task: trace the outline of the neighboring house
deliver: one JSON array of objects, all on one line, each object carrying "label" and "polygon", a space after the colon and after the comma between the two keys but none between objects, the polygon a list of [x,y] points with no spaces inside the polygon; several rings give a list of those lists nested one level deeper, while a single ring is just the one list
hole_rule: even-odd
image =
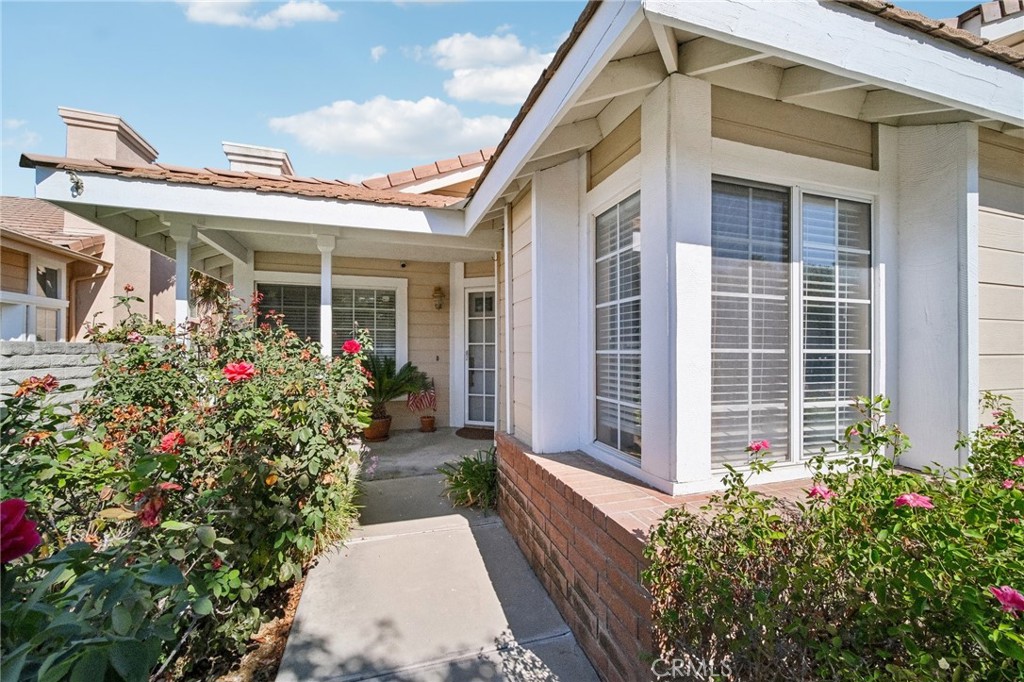
[{"label": "neighboring house", "polygon": [[[296,176],[281,151],[249,148],[262,170],[231,163],[231,170],[169,166],[137,153],[105,156],[74,151],[77,137],[122,135],[121,130],[70,126],[66,157],[25,154],[21,164],[35,169],[37,195],[177,258],[179,321],[189,314],[184,274],[191,265],[232,282],[238,294],[261,291],[332,353],[355,322],[372,327],[378,349],[425,368],[448,399],[438,423],[497,423],[504,485],[524,512],[502,512],[564,613],[617,605],[592,583],[586,600],[576,600],[578,577],[594,582],[593,561],[617,563],[616,575],[635,581],[637,560],[618,556],[652,521],[641,509],[665,509],[672,499],[654,492],[641,504],[634,487],[618,502],[592,500],[575,465],[551,465],[536,479],[519,454],[576,451],[672,495],[714,489],[727,463],[742,467],[748,441],[769,438],[778,463],[760,482],[804,477],[803,459],[838,436],[852,417],[848,402],[856,395],[885,393],[894,400],[894,417],[915,442],[904,464],[961,463],[956,436],[978,426],[980,390],[999,390],[1024,409],[1024,69],[1024,15],[1017,0],[987,3],[957,22],[941,23],[877,0],[762,2],[648,2],[590,2],[466,196],[416,174],[355,184]],[[566,615],[583,646],[596,661],[609,650],[599,631],[619,642],[644,635],[642,607],[630,623],[601,609],[595,619]],[[554,579],[546,549],[561,557]],[[552,460],[532,455],[533,468]]]},{"label": "neighboring house", "polygon": [[110,325],[125,314],[114,310],[113,296],[123,294],[123,285],[132,284],[135,295],[147,301],[134,309],[154,320],[174,321],[173,261],[130,240],[43,200],[30,198],[0,197],[0,259],[2,263],[2,286],[0,290],[0,340],[49,342],[82,340],[88,324],[102,323]]}]

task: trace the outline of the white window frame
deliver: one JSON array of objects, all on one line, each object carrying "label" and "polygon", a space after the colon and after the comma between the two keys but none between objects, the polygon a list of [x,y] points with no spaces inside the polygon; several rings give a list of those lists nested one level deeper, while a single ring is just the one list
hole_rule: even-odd
[{"label": "white window frame", "polygon": [[[409,357],[408,340],[408,279],[401,278],[343,275],[332,275],[332,288],[347,288],[386,289],[395,291],[396,301],[396,363],[399,368],[407,362]],[[254,291],[259,284],[273,284],[320,287],[320,275],[316,273],[295,273],[276,271],[254,271],[253,284]]]},{"label": "white window frame", "polygon": [[[879,264],[889,259],[881,227],[881,206],[886,199],[879,172],[715,138],[712,142],[712,172],[715,179],[768,184],[790,189],[791,213],[790,328],[790,428],[789,451],[781,454],[772,471],[758,478],[763,482],[796,478],[806,475],[806,460],[803,456],[803,244],[803,195],[808,194],[869,204],[871,224],[870,292],[871,360],[869,381],[871,394],[887,393],[884,368],[887,331],[885,316],[885,284],[880,279]],[[712,466],[711,479],[717,482],[725,471],[724,467]]]},{"label": "white window frame", "polygon": [[[584,422],[580,440],[584,452],[598,460],[643,479],[650,478],[642,469],[643,451],[639,460],[597,440],[596,395],[596,244],[595,239],[596,217],[641,190],[641,159],[637,155],[595,187],[583,194],[581,224],[586,228],[581,243],[580,261],[587,266],[581,269],[580,295],[581,307],[580,316],[581,324],[580,343],[585,352],[581,353],[584,386],[581,395],[585,398],[587,418]],[[641,442],[650,441],[644,436],[651,426],[641,417]],[[581,187],[587,187],[587,164],[580,164],[583,175]],[[643,216],[641,212],[641,249],[643,249]],[[641,363],[643,359],[644,340],[641,336]],[[641,383],[645,372],[641,369]]]},{"label": "white window frame", "polygon": [[[67,313],[69,306],[67,283],[67,264],[57,259],[45,256],[31,250],[21,251],[28,255],[28,278],[26,294],[4,291],[0,292],[0,304],[24,305],[26,309],[26,324],[24,338],[11,340],[37,342],[37,312],[39,308],[58,311],[56,342],[67,342]],[[58,298],[49,298],[40,293],[36,272],[39,267],[54,269],[58,274]]]}]

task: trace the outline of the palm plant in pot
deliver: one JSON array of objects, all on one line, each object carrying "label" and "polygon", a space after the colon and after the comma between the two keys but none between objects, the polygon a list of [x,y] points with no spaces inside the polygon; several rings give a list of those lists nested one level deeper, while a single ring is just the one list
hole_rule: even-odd
[{"label": "palm plant in pot", "polygon": [[364,431],[364,441],[378,442],[388,439],[392,419],[387,410],[387,403],[422,388],[424,376],[413,364],[408,362],[398,369],[394,359],[369,353],[364,364],[372,379],[372,383],[368,389],[367,396],[371,409],[371,424]]},{"label": "palm plant in pot", "polygon": [[427,412],[429,409],[430,414],[420,414],[420,432],[436,432],[435,417],[437,406],[437,398],[434,381],[421,372],[421,385],[419,389],[410,392],[407,397],[407,408],[414,413]]}]

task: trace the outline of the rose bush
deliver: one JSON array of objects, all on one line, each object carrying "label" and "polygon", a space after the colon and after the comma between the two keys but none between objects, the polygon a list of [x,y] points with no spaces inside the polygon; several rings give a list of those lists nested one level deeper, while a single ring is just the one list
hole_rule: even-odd
[{"label": "rose bush", "polygon": [[[146,679],[159,665],[178,678],[201,679],[224,667],[224,651],[243,652],[261,621],[261,593],[293,582],[319,550],[345,536],[354,514],[353,495],[361,454],[360,436],[367,412],[362,351],[324,359],[317,345],[301,340],[274,316],[259,316],[255,305],[239,310],[224,292],[207,299],[206,312],[192,327],[187,345],[179,340],[130,342],[131,329],[117,329],[115,337],[130,341],[103,359],[94,386],[71,416],[47,400],[49,391],[69,389],[40,379],[4,402],[1,486],[2,496],[24,499],[43,536],[34,560],[23,559],[5,568],[2,626],[4,680],[14,660],[21,675],[54,680],[73,673],[100,680],[105,673],[125,679]],[[39,633],[73,621],[75,633],[40,639]],[[360,334],[360,350],[369,344]]]},{"label": "rose bush", "polygon": [[969,468],[917,473],[899,469],[896,462],[910,442],[897,426],[884,422],[889,402],[882,398],[858,401],[864,420],[847,428],[839,444],[840,456],[819,455],[809,461],[812,477],[805,503],[790,506],[748,488],[750,475],[770,469],[763,442],[752,443],[750,473],[729,468],[724,492],[714,497],[699,515],[675,508],[654,528],[646,552],[651,564],[643,576],[653,596],[656,641],[661,658],[713,661],[734,680],[1024,680],[1024,523],[1024,468],[1013,464],[1024,450],[1024,426],[1002,399],[987,395],[985,404],[996,420],[960,441],[973,452]]}]

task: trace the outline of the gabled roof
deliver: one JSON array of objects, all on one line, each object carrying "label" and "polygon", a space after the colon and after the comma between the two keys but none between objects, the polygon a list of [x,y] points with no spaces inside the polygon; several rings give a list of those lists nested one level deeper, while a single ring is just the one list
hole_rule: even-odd
[{"label": "gabled roof", "polygon": [[67,212],[41,199],[13,197],[0,197],[0,229],[84,255],[93,256],[101,252],[105,240],[102,228],[90,224],[83,220],[67,221]]},{"label": "gabled roof", "polygon": [[497,147],[489,147],[447,159],[441,160],[409,169],[388,174],[384,176],[365,179],[361,184],[365,187],[372,189],[388,189],[404,187],[416,182],[453,172],[483,166],[494,154]]},{"label": "gabled roof", "polygon": [[416,207],[442,208],[458,202],[458,198],[427,194],[413,194],[387,190],[372,189],[338,180],[329,180],[296,176],[274,175],[209,168],[192,168],[160,163],[149,164],[103,159],[78,159],[31,154],[23,154],[20,161],[21,167],[34,168],[41,167],[69,171],[110,175],[133,179],[148,180],[260,192],[307,196],[349,201]]}]

